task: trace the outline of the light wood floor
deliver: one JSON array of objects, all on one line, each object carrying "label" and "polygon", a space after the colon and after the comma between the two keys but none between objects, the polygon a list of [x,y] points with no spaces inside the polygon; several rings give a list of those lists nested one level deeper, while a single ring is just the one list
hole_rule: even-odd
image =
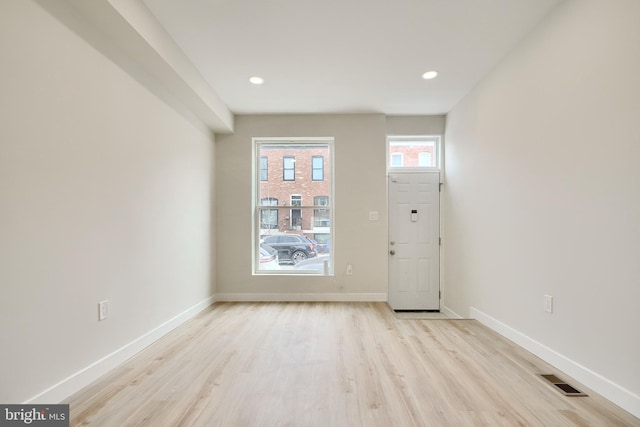
[{"label": "light wood floor", "polygon": [[[162,339],[114,371],[69,399],[71,407],[71,425],[114,426],[318,426],[327,427],[378,426],[391,427],[414,426],[640,426],[640,421],[474,320],[399,320],[384,303],[218,303]],[[590,397],[565,397],[539,377],[539,373],[553,373],[588,393]]]}]

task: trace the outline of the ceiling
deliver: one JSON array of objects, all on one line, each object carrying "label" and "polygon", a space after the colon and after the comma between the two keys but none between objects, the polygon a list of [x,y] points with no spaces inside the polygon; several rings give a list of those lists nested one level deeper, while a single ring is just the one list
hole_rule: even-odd
[{"label": "ceiling", "polygon": [[[562,0],[173,0],[143,0],[152,13],[232,112],[238,114],[296,113],[353,113],[376,112],[392,115],[426,115],[447,113]],[[432,80],[424,80],[421,76],[426,70],[438,70],[439,76]],[[252,76],[264,78],[263,85],[252,85],[248,79]]]}]

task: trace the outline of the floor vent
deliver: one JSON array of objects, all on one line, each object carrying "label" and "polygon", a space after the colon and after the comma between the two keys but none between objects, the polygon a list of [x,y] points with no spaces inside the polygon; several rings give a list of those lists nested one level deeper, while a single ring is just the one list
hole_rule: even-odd
[{"label": "floor vent", "polygon": [[588,395],[578,390],[572,386],[563,381],[554,375],[550,374],[542,374],[541,376],[558,389],[562,393],[567,396],[588,396]]}]

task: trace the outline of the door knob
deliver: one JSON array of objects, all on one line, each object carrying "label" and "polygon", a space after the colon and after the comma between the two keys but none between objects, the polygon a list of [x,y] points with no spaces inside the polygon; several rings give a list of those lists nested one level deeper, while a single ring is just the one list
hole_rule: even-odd
[{"label": "door knob", "polygon": [[395,254],[395,250],[390,250],[389,254],[390,252],[390,255],[394,255]]}]

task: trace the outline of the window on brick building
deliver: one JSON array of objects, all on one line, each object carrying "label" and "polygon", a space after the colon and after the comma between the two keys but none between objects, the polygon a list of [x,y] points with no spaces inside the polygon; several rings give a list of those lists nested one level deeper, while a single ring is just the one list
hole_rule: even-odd
[{"label": "window on brick building", "polygon": [[[262,209],[260,215],[260,225],[261,229],[278,229],[278,209]],[[260,205],[263,206],[278,206],[278,199],[276,198],[267,197],[262,199]]]},{"label": "window on brick building", "polygon": [[324,180],[324,158],[321,156],[312,156],[312,181],[320,181]]},{"label": "window on brick building", "polygon": [[268,179],[268,159],[265,155],[260,158],[260,177],[261,181],[267,181]]},{"label": "window on brick building", "polygon": [[[253,274],[280,274],[333,275],[333,226],[334,210],[332,205],[333,197],[333,138],[253,138],[254,153],[253,238]],[[262,263],[261,252],[265,253],[270,245],[277,252],[278,260],[266,260]]]},{"label": "window on brick building", "polygon": [[[289,223],[290,225],[289,230],[301,230],[303,223],[302,213],[301,209],[296,209],[292,208],[290,211]],[[302,206],[302,195],[291,195],[290,200],[290,205],[293,207],[298,207]]]},{"label": "window on brick building", "polygon": [[391,156],[391,166],[394,167],[402,167],[403,165],[403,153],[392,153]]},{"label": "window on brick building", "polygon": [[284,156],[283,159],[283,181],[295,181],[295,157],[291,156]]},{"label": "window on brick building", "polygon": [[[314,209],[314,226],[319,227],[326,227],[330,226],[330,217],[329,212],[325,209]],[[328,206],[329,202],[328,196],[315,196],[314,199],[314,206]]]}]

